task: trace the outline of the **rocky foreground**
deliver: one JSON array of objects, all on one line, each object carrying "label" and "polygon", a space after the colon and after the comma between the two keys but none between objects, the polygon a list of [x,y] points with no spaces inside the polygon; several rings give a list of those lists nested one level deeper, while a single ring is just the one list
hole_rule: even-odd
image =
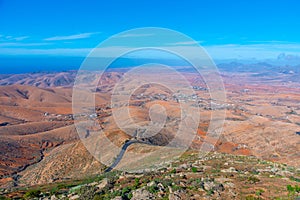
[{"label": "rocky foreground", "polygon": [[114,171],[93,177],[89,177],[83,180],[72,180],[27,188],[8,189],[2,190],[0,199],[47,199],[51,200],[60,199],[140,199],[168,199],[172,200],[183,199],[295,199],[300,198],[300,169],[281,164],[260,160],[254,157],[244,156],[238,156],[216,153],[212,153],[203,158],[199,158],[198,153],[194,152],[186,152],[181,158],[170,164],[168,167],[159,169],[155,171],[145,171],[144,173],[136,174]]}]

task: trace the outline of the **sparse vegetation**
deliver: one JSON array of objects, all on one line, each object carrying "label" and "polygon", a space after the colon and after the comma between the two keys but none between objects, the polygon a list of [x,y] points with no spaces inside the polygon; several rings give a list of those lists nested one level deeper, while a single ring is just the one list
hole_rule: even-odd
[{"label": "sparse vegetation", "polygon": [[176,173],[176,169],[174,167],[170,172],[170,173],[175,174]]},{"label": "sparse vegetation", "polygon": [[158,187],[155,185],[151,185],[153,186],[148,186],[147,189],[148,191],[154,194],[158,192]]},{"label": "sparse vegetation", "polygon": [[287,185],[287,189],[289,193],[299,193],[300,191],[300,186],[296,185],[295,186]]},{"label": "sparse vegetation", "polygon": [[34,190],[30,190],[25,193],[24,196],[25,199],[30,199],[40,197],[41,191],[37,189],[32,189]]},{"label": "sparse vegetation", "polygon": [[124,187],[121,192],[121,194],[122,198],[126,200],[126,199],[130,199],[132,197],[132,193],[131,193],[133,188],[132,188],[128,186],[126,187]]},{"label": "sparse vegetation", "polygon": [[0,196],[0,200],[10,200],[10,199],[4,196]]},{"label": "sparse vegetation", "polygon": [[[229,195],[228,188],[230,188],[234,194],[242,199],[256,200],[265,198],[267,194],[271,194],[273,199],[289,199],[299,196],[299,186],[294,184],[298,176],[294,168],[289,168],[294,175],[287,179],[283,176],[277,176],[269,177],[269,173],[265,172],[259,174],[255,173],[251,173],[253,170],[258,171],[269,166],[262,163],[254,158],[245,159],[242,163],[240,157],[231,156],[223,154],[210,154],[204,165],[191,167],[187,167],[182,163],[190,163],[194,165],[198,161],[196,156],[185,156],[185,160],[179,160],[163,173],[159,170],[156,172],[154,171],[140,175],[130,174],[121,176],[121,172],[114,171],[82,180],[52,184],[48,186],[32,189],[25,192],[24,198],[30,199],[44,195],[55,195],[60,198],[62,195],[67,196],[78,195],[82,198],[89,199],[103,199],[108,200],[119,196],[125,199],[131,199],[134,195],[136,191],[142,188],[157,198],[159,194],[161,199],[167,199],[171,193],[192,195],[190,194],[196,194],[202,196],[210,196],[210,198],[215,198],[218,196]],[[228,166],[222,164],[222,162],[230,162],[239,161],[235,166],[239,169],[239,173],[232,173],[222,172],[223,169],[228,169]],[[290,183],[289,185],[281,185],[282,178]],[[106,184],[100,189],[95,188],[104,181]],[[218,173],[211,173],[216,167],[220,170]],[[237,189],[231,189],[234,188],[243,189],[243,194],[239,193]],[[253,187],[253,184],[259,184],[259,189]],[[277,168],[281,170],[284,165]],[[197,170],[201,168],[200,173]],[[268,168],[271,172],[272,168]],[[207,173],[201,173],[203,171]]]},{"label": "sparse vegetation", "polygon": [[256,191],[256,195],[259,196],[261,196],[265,191],[261,189],[260,189]]},{"label": "sparse vegetation", "polygon": [[194,171],[194,173],[198,172],[198,169],[196,167],[192,167],[191,169],[193,173]]},{"label": "sparse vegetation", "polygon": [[291,175],[290,180],[298,182],[300,182],[300,178],[297,178],[292,176]]}]

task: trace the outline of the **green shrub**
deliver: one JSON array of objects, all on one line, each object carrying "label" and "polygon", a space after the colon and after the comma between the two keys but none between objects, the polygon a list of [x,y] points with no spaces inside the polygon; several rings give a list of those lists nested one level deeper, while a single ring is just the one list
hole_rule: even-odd
[{"label": "green shrub", "polygon": [[148,186],[147,189],[150,193],[154,194],[158,192],[158,187],[154,185],[152,186]]},{"label": "green shrub", "polygon": [[264,190],[260,189],[256,191],[256,195],[259,196],[263,195],[261,194],[264,193]]},{"label": "green shrub", "polygon": [[299,193],[300,191],[300,186],[296,185],[294,187],[290,185],[287,185],[287,189],[289,193],[295,193],[295,192]]},{"label": "green shrub", "polygon": [[59,190],[58,187],[54,187],[50,189],[50,194],[52,195],[56,194]]},{"label": "green shrub", "polygon": [[132,192],[131,192],[127,195],[128,199],[131,199],[133,196]]},{"label": "green shrub", "polygon": [[99,195],[95,195],[93,199],[94,200],[102,200],[103,198]]},{"label": "green shrub", "polygon": [[191,169],[193,173],[199,172],[198,171],[196,167],[192,167]]},{"label": "green shrub", "polygon": [[293,186],[289,185],[287,185],[287,188],[288,192],[294,192],[294,190]]},{"label": "green shrub", "polygon": [[295,177],[290,177],[290,180],[298,182],[300,182],[300,179]]},{"label": "green shrub", "polygon": [[128,185],[127,187],[124,187],[121,192],[121,195],[123,199],[131,199],[129,198],[131,195],[131,189]]},{"label": "green shrub", "polygon": [[295,191],[298,193],[300,193],[300,186],[296,185],[295,187]]},{"label": "green shrub", "polygon": [[0,196],[0,200],[8,200],[10,199],[4,196]]},{"label": "green shrub", "polygon": [[214,191],[215,190],[211,189],[207,191],[207,195],[209,195],[209,196],[214,194]]},{"label": "green shrub", "polygon": [[179,187],[181,186],[176,185],[172,185],[172,189],[173,191],[177,191],[183,188]]},{"label": "green shrub", "polygon": [[133,188],[136,189],[138,188],[140,179],[139,178],[135,178]]},{"label": "green shrub", "polygon": [[26,199],[30,199],[35,198],[40,196],[41,192],[40,190],[31,190],[27,191],[24,195],[25,200]]}]

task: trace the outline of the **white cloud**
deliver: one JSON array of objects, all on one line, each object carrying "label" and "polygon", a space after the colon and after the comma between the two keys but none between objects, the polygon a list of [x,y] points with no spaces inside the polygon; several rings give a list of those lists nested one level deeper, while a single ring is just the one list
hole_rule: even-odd
[{"label": "white cloud", "polygon": [[205,41],[183,41],[181,42],[167,43],[166,45],[175,46],[179,45],[177,46],[184,45],[194,45],[199,44]]},{"label": "white cloud", "polygon": [[[251,44],[243,45],[237,44],[217,45],[203,46],[204,50],[214,59],[249,59],[253,58],[260,59],[276,59],[279,54],[283,52],[287,54],[291,54],[300,56],[300,44],[292,44]],[[28,43],[24,44],[16,43],[9,43],[1,45],[4,46],[15,46],[15,48],[0,48],[0,55],[46,55],[69,56],[87,56],[89,52],[93,50],[93,48],[65,48],[39,49],[40,48],[33,49],[29,49],[24,47],[29,46],[33,46],[46,45],[49,43]],[[111,46],[107,47],[97,48],[97,56],[105,57],[109,57],[115,55],[117,53],[126,52],[132,50],[132,47],[122,46]],[[178,46],[160,46],[157,48],[164,49],[168,49],[175,52],[179,51],[188,53],[190,58],[195,58],[199,57],[199,47],[195,46],[180,45]],[[142,58],[161,58],[162,54],[159,53],[155,54],[149,54],[149,52],[144,52],[142,51],[137,55]],[[17,48],[23,46],[24,48]]]},{"label": "white cloud", "polygon": [[88,38],[95,34],[99,34],[99,32],[91,32],[89,33],[84,33],[72,35],[64,36],[56,36],[44,39],[46,41],[53,41],[68,40],[72,40],[81,39]]},{"label": "white cloud", "polygon": [[9,35],[8,36],[4,35],[0,35],[0,39],[3,41],[21,41],[25,39],[29,38],[29,36],[19,36],[17,37]]},{"label": "white cloud", "polygon": [[7,40],[13,39],[13,36],[5,36],[5,39],[9,39]]},{"label": "white cloud", "polygon": [[149,33],[141,34],[143,33],[139,34],[122,34],[115,36],[120,38],[135,37],[145,37],[151,36],[155,35],[151,33],[147,34]]},{"label": "white cloud", "polygon": [[244,59],[254,58],[259,59],[273,59],[277,57],[280,53],[285,52],[289,54],[299,54],[300,52],[300,44],[296,44],[292,43],[293,44],[255,44],[241,45],[237,44],[221,45],[205,46],[205,48],[208,52],[213,58],[222,59],[237,59],[235,58]]},{"label": "white cloud", "polygon": [[49,45],[52,43],[27,43],[11,42],[3,42],[5,43],[0,43],[0,47],[25,47],[36,46],[40,46]]},{"label": "white cloud", "polygon": [[15,37],[14,40],[19,41],[25,40],[26,39],[30,37],[28,36],[23,36],[19,37]]},{"label": "white cloud", "polygon": [[275,40],[253,40],[249,41],[246,41],[250,43],[263,44],[290,44],[294,43],[289,41]]},{"label": "white cloud", "polygon": [[0,55],[45,55],[64,56],[85,56],[93,49],[88,48],[72,49],[66,48],[48,49],[36,49],[18,48],[0,48]]}]

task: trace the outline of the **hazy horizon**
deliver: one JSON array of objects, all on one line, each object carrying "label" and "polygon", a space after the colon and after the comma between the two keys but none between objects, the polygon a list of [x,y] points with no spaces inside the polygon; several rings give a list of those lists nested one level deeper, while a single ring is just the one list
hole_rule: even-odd
[{"label": "hazy horizon", "polygon": [[[90,51],[104,41],[117,33],[131,29],[145,27],[162,27],[175,30],[193,38],[193,43],[189,41],[178,41],[160,44],[161,49],[165,47],[182,49],[193,54],[195,50],[193,45],[198,44],[204,48],[216,63],[233,61],[244,62],[263,62],[267,61],[287,65],[294,65],[300,62],[300,24],[298,14],[299,1],[290,0],[283,3],[276,2],[246,1],[230,1],[220,2],[215,0],[207,2],[197,1],[190,1],[186,3],[178,1],[172,2],[151,2],[130,1],[122,2],[114,1],[109,3],[94,1],[87,3],[83,1],[79,1],[75,4],[70,1],[59,2],[61,1],[42,2],[38,1],[24,2],[7,1],[1,0],[0,5],[0,15],[4,20],[0,20],[0,72],[5,73],[11,71],[16,73],[45,70],[56,70],[60,71],[79,68],[82,60],[88,55]],[[154,33],[127,34],[123,37],[151,43]],[[124,49],[135,46],[135,44],[125,44],[121,46],[100,47],[107,57],[115,48]],[[147,54],[141,55],[139,59],[152,59]],[[170,10],[167,15],[164,10]],[[150,6],[159,3],[159,6]],[[156,59],[162,59],[157,55]]]}]

